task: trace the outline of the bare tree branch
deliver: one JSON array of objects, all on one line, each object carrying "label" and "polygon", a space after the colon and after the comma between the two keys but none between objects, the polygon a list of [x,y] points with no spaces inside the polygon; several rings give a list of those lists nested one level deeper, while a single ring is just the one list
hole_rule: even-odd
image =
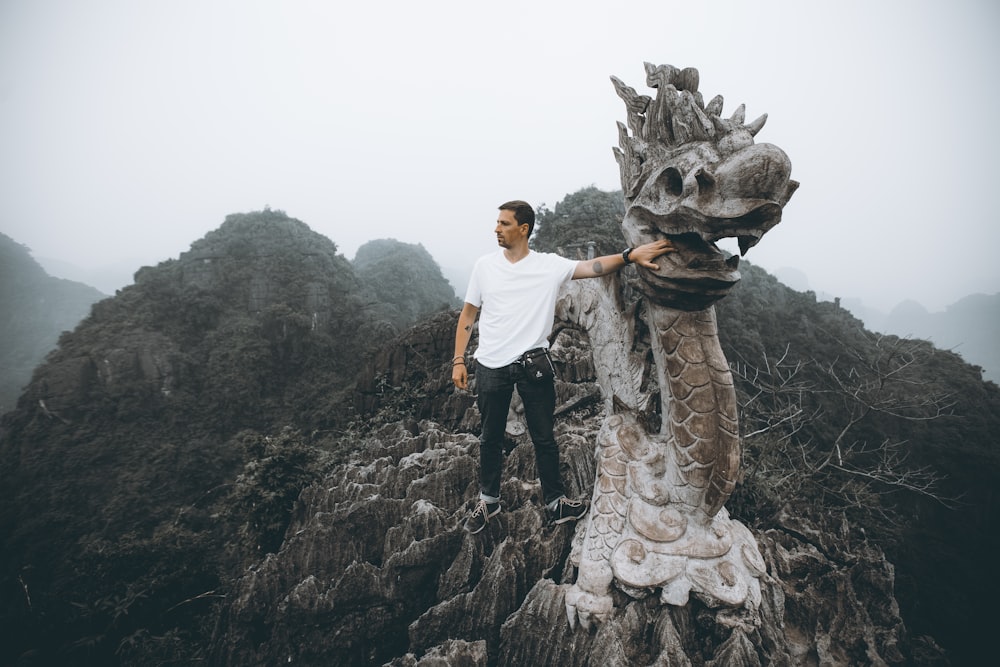
[{"label": "bare tree branch", "polygon": [[756,365],[742,358],[730,366],[740,385],[740,424],[745,430],[742,436],[750,452],[745,480],[767,480],[763,484],[775,494],[806,501],[817,494],[835,501],[839,506],[857,509],[898,526],[901,521],[888,497],[901,491],[931,498],[949,508],[956,507],[955,499],[942,497],[938,491],[943,475],[927,466],[910,465],[907,443],[887,437],[869,440],[873,430],[893,421],[918,422],[933,420],[951,414],[955,400],[937,388],[924,371],[930,349],[924,342],[863,332],[872,345],[863,347],[838,341],[844,352],[833,361],[822,365],[813,359],[795,360],[788,344],[776,360],[765,353]]}]

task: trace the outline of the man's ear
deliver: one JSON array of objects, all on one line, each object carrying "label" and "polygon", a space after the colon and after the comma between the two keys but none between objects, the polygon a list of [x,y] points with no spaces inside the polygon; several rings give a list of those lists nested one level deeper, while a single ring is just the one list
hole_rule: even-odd
[{"label": "man's ear", "polygon": [[520,224],[519,226],[519,230],[526,238],[530,233],[530,229],[528,225],[526,224]]}]

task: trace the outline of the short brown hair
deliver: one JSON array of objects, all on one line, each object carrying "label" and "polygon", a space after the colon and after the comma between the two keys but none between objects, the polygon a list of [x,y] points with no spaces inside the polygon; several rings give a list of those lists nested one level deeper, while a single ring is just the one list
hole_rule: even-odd
[{"label": "short brown hair", "polygon": [[535,221],[535,213],[531,205],[524,201],[520,200],[512,200],[499,205],[498,210],[508,210],[513,211],[515,218],[520,226],[522,224],[527,224],[529,228],[529,238],[532,233]]}]

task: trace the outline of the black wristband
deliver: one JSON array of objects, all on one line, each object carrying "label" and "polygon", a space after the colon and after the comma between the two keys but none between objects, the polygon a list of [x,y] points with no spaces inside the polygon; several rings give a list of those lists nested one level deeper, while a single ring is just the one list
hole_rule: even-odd
[{"label": "black wristband", "polygon": [[622,252],[622,257],[626,265],[632,263],[631,258],[630,260],[630,255],[634,248],[628,248]]}]

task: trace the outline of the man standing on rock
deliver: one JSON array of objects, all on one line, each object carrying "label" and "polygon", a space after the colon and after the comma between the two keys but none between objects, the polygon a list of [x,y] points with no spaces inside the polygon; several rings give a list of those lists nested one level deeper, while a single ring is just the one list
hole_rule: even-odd
[{"label": "man standing on rock", "polygon": [[652,260],[674,250],[669,240],[660,240],[616,254],[578,262],[550,253],[530,252],[528,240],[534,228],[535,214],[530,204],[517,200],[501,204],[495,230],[500,251],[481,257],[474,266],[456,331],[452,380],[459,389],[468,389],[468,376],[465,353],[477,315],[479,314],[479,344],[475,354],[478,406],[483,424],[480,439],[480,499],[465,523],[467,531],[478,534],[500,510],[500,482],[503,459],[502,447],[512,394],[515,386],[523,403],[526,421],[534,448],[544,503],[554,524],[578,520],[588,509],[582,500],[566,499],[559,469],[559,450],[553,434],[555,399],[553,368],[548,355],[548,339],[553,325],[558,291],[568,280],[605,276],[633,262],[656,272],[657,267]]}]

